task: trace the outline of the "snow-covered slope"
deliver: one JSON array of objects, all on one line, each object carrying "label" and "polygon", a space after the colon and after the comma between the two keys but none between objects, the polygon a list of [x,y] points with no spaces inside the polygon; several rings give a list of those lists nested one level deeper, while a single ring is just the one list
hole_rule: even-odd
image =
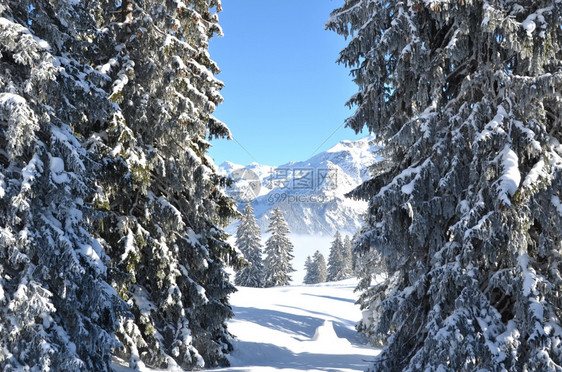
[{"label": "snow-covered slope", "polygon": [[[378,147],[374,145],[371,136],[357,141],[342,141],[332,148],[305,161],[293,162],[278,167],[274,167],[252,163],[246,167],[228,162],[223,163],[219,168],[221,173],[231,175],[236,182],[227,190],[240,204],[240,208],[249,200],[253,205],[260,228],[265,232],[269,222],[269,211],[276,207],[280,208],[292,232],[298,234],[307,234],[332,236],[337,231],[353,234],[361,227],[361,214],[366,210],[366,203],[345,198],[344,194],[350,191],[369,177],[368,166],[379,160],[374,152]],[[226,230],[232,233],[235,231],[235,225]]]},{"label": "snow-covered slope", "polygon": [[231,302],[236,317],[229,322],[229,329],[237,338],[234,343],[235,350],[229,358],[233,367],[215,370],[224,372],[229,371],[247,371],[251,372],[274,371],[363,371],[369,366],[368,360],[372,360],[379,350],[364,345],[362,340],[354,328],[355,324],[361,317],[360,308],[354,304],[356,296],[353,291],[357,283],[354,278],[344,281],[310,285],[268,288],[238,288],[238,292],[232,295]]}]

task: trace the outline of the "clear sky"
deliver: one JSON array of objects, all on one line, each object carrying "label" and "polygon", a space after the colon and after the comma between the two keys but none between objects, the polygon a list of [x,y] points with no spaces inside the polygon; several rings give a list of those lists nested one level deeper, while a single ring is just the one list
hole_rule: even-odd
[{"label": "clear sky", "polygon": [[343,37],[331,31],[324,30],[324,25],[332,10],[343,4],[343,0],[223,0],[219,20],[225,36],[212,39],[210,45],[210,56],[219,66],[222,72],[217,76],[226,84],[222,92],[224,100],[213,114],[220,120],[227,123],[236,141],[213,140],[210,155],[217,165],[227,160],[244,165],[254,162],[269,165],[281,165],[291,161],[306,160],[314,154],[328,149],[343,139],[356,139],[366,136],[367,132],[357,135],[349,128],[344,127],[344,120],[353,113],[344,104],[358,90],[349,75],[349,70],[335,62],[346,43]]}]

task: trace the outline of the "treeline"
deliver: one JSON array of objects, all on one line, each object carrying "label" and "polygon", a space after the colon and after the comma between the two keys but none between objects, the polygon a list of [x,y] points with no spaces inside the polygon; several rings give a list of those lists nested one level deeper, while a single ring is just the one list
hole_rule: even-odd
[{"label": "treeline", "polygon": [[352,253],[352,241],[348,235],[342,240],[340,232],[336,232],[331,246],[327,265],[323,255],[317,250],[312,257],[308,256],[305,263],[305,267],[306,273],[304,279],[304,284],[315,284],[330,281],[336,281],[346,279],[355,275],[355,259]]}]

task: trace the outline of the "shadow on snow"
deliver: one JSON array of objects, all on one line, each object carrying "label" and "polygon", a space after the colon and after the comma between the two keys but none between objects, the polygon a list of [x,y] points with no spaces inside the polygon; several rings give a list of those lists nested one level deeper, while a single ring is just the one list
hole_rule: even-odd
[{"label": "shadow on snow", "polygon": [[232,307],[235,314],[234,319],[249,322],[256,323],[269,328],[289,334],[303,336],[310,338],[314,335],[316,328],[322,324],[325,319],[309,316],[296,315],[290,313],[273,310],[258,309],[249,307]]},{"label": "shadow on snow", "polygon": [[326,295],[322,295],[307,293],[303,293],[302,295],[317,297],[329,299],[339,301],[346,302],[350,303],[355,304],[356,301],[352,299],[340,297],[330,296]]},{"label": "shadow on snow", "polygon": [[[365,370],[369,365],[368,357],[363,354],[317,354],[305,352],[301,353],[295,353],[288,349],[271,344],[241,341],[235,341],[235,348],[231,359],[233,370],[240,366],[236,364],[237,359],[246,360],[251,359],[252,367],[272,367],[281,369],[288,368],[295,370],[309,371],[310,370],[319,370],[333,372],[345,369]],[[250,357],[246,356],[246,352],[252,353]]]},{"label": "shadow on snow", "polygon": [[[355,331],[355,322],[350,320],[337,317],[327,313],[319,312],[310,310],[306,310],[307,312],[318,316],[318,318],[313,318],[320,322],[320,324],[316,323],[311,333],[308,337],[312,337],[313,336],[317,326],[321,324],[325,319],[332,320],[334,329],[338,337],[347,339],[350,342],[355,345],[362,345],[367,344],[365,340],[360,334]],[[285,305],[277,305],[283,307],[290,309],[295,309],[300,310],[301,308]]]}]

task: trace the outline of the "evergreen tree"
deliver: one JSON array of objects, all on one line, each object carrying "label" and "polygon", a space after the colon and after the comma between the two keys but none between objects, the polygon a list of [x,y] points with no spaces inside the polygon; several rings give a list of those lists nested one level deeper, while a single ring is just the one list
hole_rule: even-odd
[{"label": "evergreen tree", "polygon": [[[159,1],[21,1],[0,3],[0,127],[0,206],[1,210],[0,301],[7,304],[1,309],[0,334],[2,370],[45,369],[108,371],[112,350],[140,368],[143,362],[158,367],[197,368],[229,363],[223,354],[231,349],[225,321],[233,315],[226,296],[234,291],[223,265],[240,261],[226,241],[227,235],[218,227],[235,215],[233,201],[224,194],[224,178],[218,176],[210,159],[205,154],[209,146],[207,138],[230,136],[227,127],[210,114],[219,102],[222,83],[213,76],[219,71],[208,55],[208,39],[221,31],[213,9],[221,10],[220,0],[163,3]],[[127,301],[131,314],[123,314],[124,303],[119,297]],[[121,349],[114,335],[117,325]]]},{"label": "evergreen tree", "polygon": [[310,255],[306,257],[305,264],[305,276],[303,279],[303,283],[306,284],[312,284],[313,282],[313,275],[312,260]]},{"label": "evergreen tree", "polygon": [[343,244],[341,239],[341,235],[338,230],[335,235],[332,243],[328,260],[328,270],[327,281],[337,281],[346,278],[346,269],[344,260],[343,249]]},{"label": "evergreen tree", "polygon": [[328,273],[326,262],[326,261],[323,255],[317,250],[314,255],[313,258],[313,265],[314,265],[316,269],[315,270],[317,274],[316,279],[316,283],[321,283],[326,282]]},{"label": "evergreen tree", "polygon": [[325,282],[327,278],[327,268],[325,259],[323,255],[317,250],[314,255],[312,259],[309,257],[307,258],[308,264],[306,268],[307,270],[306,275],[304,281],[305,284],[315,284]]},{"label": "evergreen tree", "polygon": [[97,226],[116,271],[113,279],[119,293],[129,304],[134,317],[123,321],[117,335],[124,346],[116,354],[141,368],[144,363],[156,368],[170,368],[175,364],[187,369],[229,364],[224,354],[231,349],[225,321],[233,315],[226,298],[235,290],[224,270],[225,264],[237,259],[233,248],[226,243],[226,234],[218,227],[234,216],[234,202],[226,196],[222,187],[223,179],[218,176],[212,162],[206,155],[209,145],[207,138],[230,136],[228,129],[211,114],[222,99],[219,92],[223,84],[213,76],[220,71],[208,55],[208,42],[213,35],[222,33],[212,8],[221,9],[220,0],[176,1],[165,2],[154,0],[136,2],[126,0],[121,2],[101,1],[92,12],[105,33],[100,35],[100,53],[96,61],[96,69],[104,74],[107,83],[103,87],[118,113],[108,121],[100,123],[100,140],[94,144],[101,157],[105,173],[99,180],[97,202],[106,208],[105,219]]},{"label": "evergreen tree", "polygon": [[120,346],[114,334],[125,304],[108,283],[108,257],[90,225],[98,217],[90,202],[94,194],[94,176],[99,168],[96,157],[85,148],[81,135],[95,121],[104,119],[111,107],[104,93],[97,90],[95,84],[99,77],[91,67],[83,62],[90,32],[96,32],[89,13],[78,4],[56,1],[4,1],[0,6],[0,163],[0,370],[5,371],[110,371],[112,349]]},{"label": "evergreen tree", "polygon": [[281,286],[288,285],[291,279],[290,273],[294,271],[291,262],[293,258],[293,246],[286,234],[290,233],[289,228],[279,208],[275,208],[272,213],[272,217],[267,232],[272,234],[266,242],[266,246],[264,252],[266,255],[264,262],[264,278],[266,287]]},{"label": "evergreen tree", "polygon": [[352,243],[350,237],[346,235],[343,242],[342,257],[343,255],[343,264],[342,275],[344,279],[354,276],[353,263],[353,250]]},{"label": "evergreen tree", "polygon": [[374,250],[383,257],[389,279],[371,288],[372,272],[363,270],[359,287],[364,316],[358,328],[387,343],[370,369],[376,371],[562,371],[561,293],[562,207],[560,192],[562,188],[562,127],[560,122],[562,74],[562,3],[558,1],[430,1],[420,2],[349,0],[333,13],[326,26],[351,39],[338,60],[351,68],[359,90],[348,103],[358,107],[346,124],[357,131],[365,126],[385,143],[383,156],[389,160],[373,167],[372,178],[356,190],[353,195],[370,201],[365,231],[357,242],[356,251],[365,255]]},{"label": "evergreen tree", "polygon": [[[354,247],[356,246],[356,243],[361,235],[362,235],[362,231],[361,230],[357,232],[356,233],[351,240],[352,250],[352,270],[355,276],[359,277],[359,265],[362,255],[356,254],[354,253],[355,251]],[[370,252],[374,252],[374,250],[370,250]]]},{"label": "evergreen tree", "polygon": [[255,287],[264,287],[263,272],[264,268],[262,256],[261,241],[261,233],[254,215],[254,211],[250,203],[247,203],[242,216],[241,223],[237,229],[236,238],[236,245],[243,254],[247,263],[248,264],[236,272],[235,284],[240,286]]}]

